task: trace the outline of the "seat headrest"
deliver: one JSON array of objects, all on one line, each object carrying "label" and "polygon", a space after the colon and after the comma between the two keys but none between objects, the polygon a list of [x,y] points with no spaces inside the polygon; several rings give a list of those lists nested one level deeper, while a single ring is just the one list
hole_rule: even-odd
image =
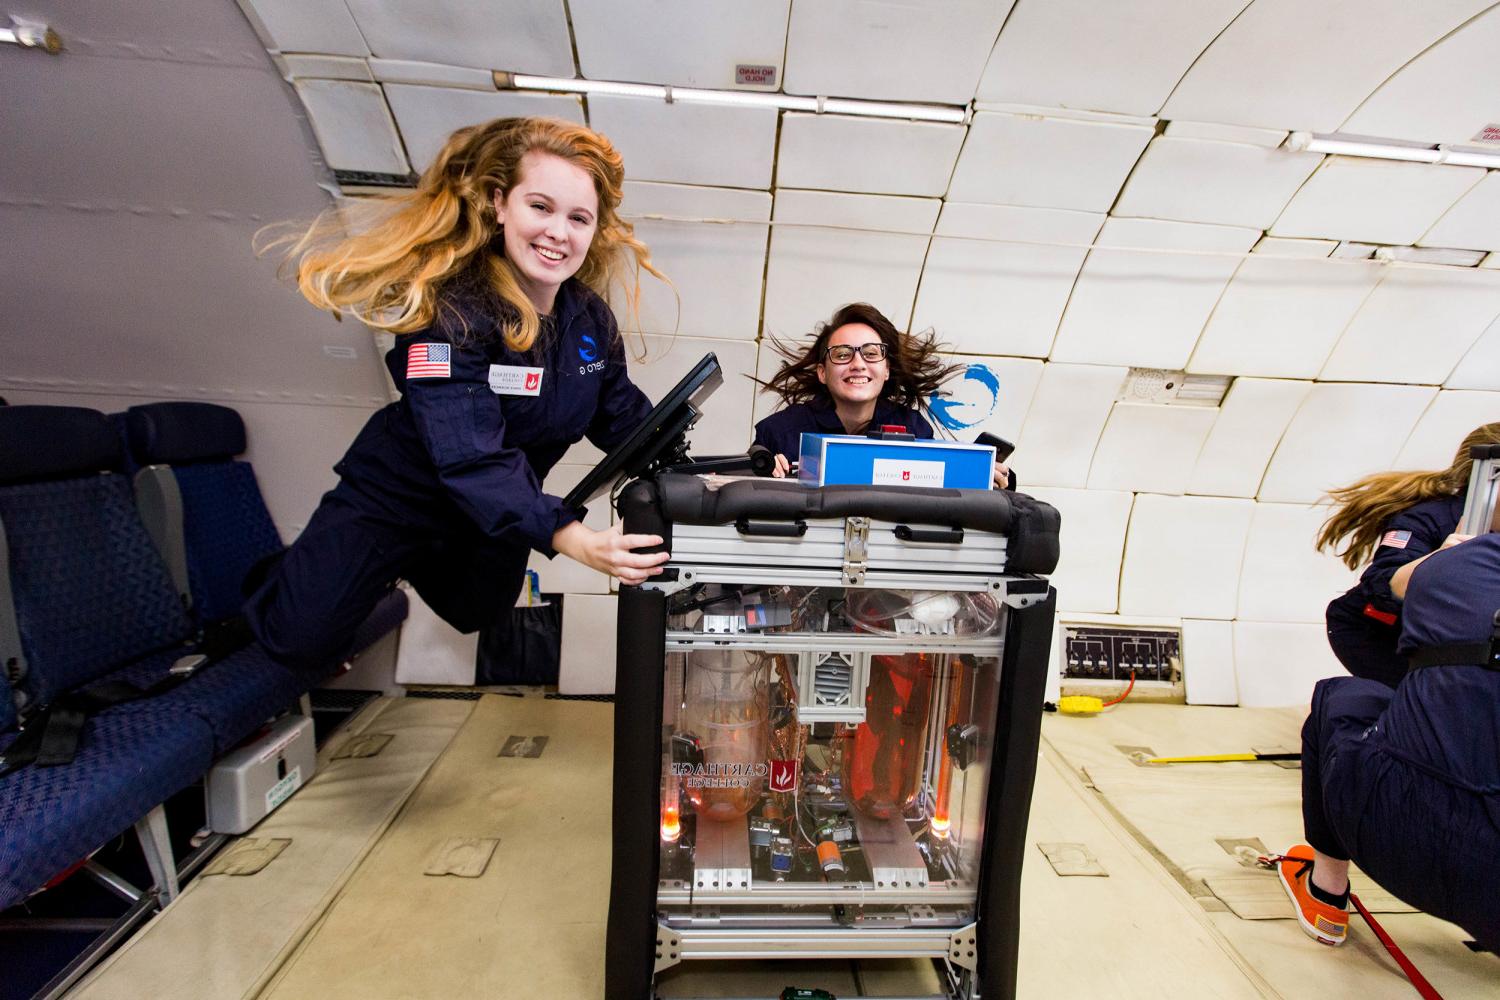
[{"label": "seat headrest", "polygon": [[0,406],[0,483],[8,484],[26,481],[67,478],[105,471],[119,471],[122,466],[122,448],[117,436],[103,413],[89,408],[39,405]]},{"label": "seat headrest", "polygon": [[162,464],[173,465],[216,459],[228,459],[244,452],[246,445],[245,427],[241,416],[233,409],[210,403],[183,401],[154,403],[130,407],[126,414],[127,439],[133,458],[142,465]]}]

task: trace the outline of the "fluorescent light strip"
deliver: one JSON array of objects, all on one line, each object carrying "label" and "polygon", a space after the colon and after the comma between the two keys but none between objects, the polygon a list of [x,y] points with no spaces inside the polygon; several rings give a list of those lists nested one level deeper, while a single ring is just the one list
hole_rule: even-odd
[{"label": "fluorescent light strip", "polygon": [[1445,147],[1373,141],[1345,138],[1335,135],[1321,135],[1305,132],[1292,132],[1284,145],[1288,150],[1394,160],[1500,169],[1500,153],[1465,151]]},{"label": "fluorescent light strip", "polygon": [[542,77],[496,71],[494,75],[496,88],[631,97],[676,102],[749,107],[767,107],[788,110],[892,119],[963,123],[968,115],[968,108],[816,97],[805,97],[765,92],[715,90],[594,80]]}]

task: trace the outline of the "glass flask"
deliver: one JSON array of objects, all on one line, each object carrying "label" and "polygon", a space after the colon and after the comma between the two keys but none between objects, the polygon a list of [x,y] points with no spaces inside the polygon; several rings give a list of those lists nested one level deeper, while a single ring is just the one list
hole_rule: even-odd
[{"label": "glass flask", "polygon": [[751,653],[737,650],[715,650],[690,653],[688,661],[683,729],[696,738],[701,749],[701,765],[684,779],[687,796],[701,820],[726,821],[747,814],[763,796],[767,763],[767,712],[768,692],[766,660]]},{"label": "glass flask", "polygon": [[852,745],[842,756],[843,787],[853,807],[880,820],[905,812],[912,804],[918,791],[923,767],[924,742],[934,669],[934,656],[923,652],[872,657],[866,699],[866,719],[853,730]]}]

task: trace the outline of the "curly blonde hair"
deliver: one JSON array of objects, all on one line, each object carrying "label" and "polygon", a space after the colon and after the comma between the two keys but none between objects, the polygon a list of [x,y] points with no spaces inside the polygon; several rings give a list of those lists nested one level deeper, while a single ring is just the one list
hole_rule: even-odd
[{"label": "curly blonde hair", "polygon": [[[1337,507],[1322,527],[1316,541],[1316,549],[1331,551],[1351,569],[1357,569],[1368,561],[1377,546],[1385,525],[1392,517],[1418,503],[1440,497],[1462,495],[1468,486],[1472,465],[1470,449],[1477,445],[1500,444],[1500,423],[1489,423],[1476,428],[1463,439],[1450,466],[1445,470],[1409,472],[1391,471],[1366,476],[1349,485],[1328,491]],[[1348,538],[1343,551],[1337,551],[1339,543]]]},{"label": "curly blonde hair", "polygon": [[576,277],[605,298],[612,283],[619,282],[630,314],[638,314],[641,269],[666,280],[650,261],[649,251],[618,212],[624,177],[622,159],[608,139],[581,125],[550,118],[504,118],[456,130],[419,180],[415,190],[380,199],[369,222],[351,232],[336,208],[323,213],[310,227],[267,241],[261,250],[284,247],[287,265],[294,267],[298,289],[311,303],[338,316],[349,313],[373,328],[399,333],[425,328],[435,322],[446,285],[475,268],[492,291],[515,312],[501,319],[505,343],[515,351],[529,350],[541,326],[538,313],[518,283],[515,270],[503,254],[494,202],[521,181],[522,158],[533,150],[556,155],[585,170],[592,177],[598,197],[597,231]]}]

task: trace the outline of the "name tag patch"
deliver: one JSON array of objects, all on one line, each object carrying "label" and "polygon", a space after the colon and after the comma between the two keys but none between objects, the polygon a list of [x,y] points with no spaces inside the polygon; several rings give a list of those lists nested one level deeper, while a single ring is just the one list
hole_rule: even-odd
[{"label": "name tag patch", "polygon": [[942,488],[945,478],[945,467],[943,462],[923,461],[912,461],[888,459],[874,459],[873,464],[872,484],[877,485],[892,485],[934,487]]},{"label": "name tag patch", "polygon": [[540,394],[544,370],[536,367],[491,365],[489,369],[488,382],[491,391],[499,395],[536,396]]}]

